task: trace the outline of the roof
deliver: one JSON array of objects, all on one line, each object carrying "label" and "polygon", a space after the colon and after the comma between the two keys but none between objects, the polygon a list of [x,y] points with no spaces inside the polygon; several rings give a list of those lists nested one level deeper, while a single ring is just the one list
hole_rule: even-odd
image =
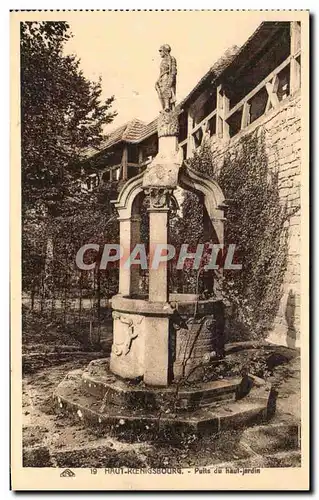
[{"label": "roof", "polygon": [[97,147],[90,146],[81,151],[81,156],[86,159],[95,155],[111,147],[112,146],[121,142],[134,143],[138,143],[148,137],[156,133],[157,131],[157,118],[148,124],[138,119],[134,118],[134,119],[122,125],[110,133],[101,144]]},{"label": "roof", "polygon": [[[138,143],[144,140],[157,132],[157,118],[148,124],[144,123],[136,118],[114,130],[101,144],[99,148],[100,151],[106,149],[119,142]],[[209,71],[200,81],[192,91],[177,107],[181,107],[196,90],[196,89],[200,87],[202,82],[206,82],[208,76],[215,75],[216,77],[221,74],[234,57],[234,55],[238,52],[239,48],[237,46],[233,46],[225,52],[223,56],[215,63]],[[98,150],[92,152],[93,156]]]},{"label": "roof", "polygon": [[106,140],[101,143],[100,149],[110,148],[109,147],[119,142],[138,142],[141,135],[147,125],[139,119],[134,118],[134,119],[119,127],[112,132],[107,136]]},{"label": "roof", "polygon": [[208,71],[200,80],[197,84],[185,98],[178,105],[181,109],[191,98],[195,98],[197,94],[201,91],[203,84],[206,84],[208,79],[212,83],[220,76],[227,67],[234,59],[240,50],[239,46],[232,46],[223,54]]},{"label": "roof", "polygon": [[253,58],[257,58],[260,54],[273,40],[278,34],[279,31],[287,30],[290,31],[290,21],[285,22],[281,21],[275,22],[266,21],[261,23],[240,49],[235,57],[225,69],[223,73],[223,79],[232,76],[235,80],[237,77],[238,71],[242,71],[251,63]]},{"label": "roof", "polygon": [[153,121],[146,125],[139,138],[139,142],[147,138],[156,133],[157,133],[157,118],[153,120]]},{"label": "roof", "polygon": [[270,42],[280,29],[290,29],[290,22],[272,22],[266,21],[261,23],[248,39],[241,47],[235,46],[230,47],[224,54],[208,71],[191,91],[181,102],[178,107],[182,108],[190,99],[194,100],[201,91],[204,86],[207,85],[207,80],[211,84],[217,82],[217,81],[221,75],[225,78],[235,74],[239,69],[244,67],[250,62],[252,57],[254,56],[264,48],[268,42]]},{"label": "roof", "polygon": [[[227,78],[233,75],[248,64],[254,56],[260,52],[270,42],[280,29],[289,29],[290,22],[270,22],[266,21],[261,23],[258,27],[248,39],[242,47],[234,46],[230,47],[214,64],[200,80],[187,96],[177,105],[180,110],[191,100],[195,100],[199,94],[207,84],[217,83],[221,76]],[[134,119],[119,127],[115,130],[100,144],[99,148],[91,147],[86,148],[82,153],[86,159],[120,142],[139,143],[157,132],[157,118],[148,124],[147,124],[138,119]]]}]

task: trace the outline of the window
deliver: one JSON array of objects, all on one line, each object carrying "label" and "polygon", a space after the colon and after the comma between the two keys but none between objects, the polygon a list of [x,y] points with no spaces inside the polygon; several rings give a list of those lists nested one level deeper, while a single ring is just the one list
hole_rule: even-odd
[{"label": "window", "polygon": [[135,144],[129,144],[128,147],[128,162],[131,163],[138,163],[138,146]]},{"label": "window", "polygon": [[214,91],[210,92],[209,98],[208,99],[204,104],[203,108],[204,112],[204,117],[208,116],[211,113],[216,109],[216,91],[214,87]]},{"label": "window", "polygon": [[186,159],[187,157],[187,144],[184,144],[182,147],[183,155],[183,159]]},{"label": "window", "polygon": [[210,134],[210,136],[212,136],[216,134],[216,115],[215,115],[208,121],[207,126],[207,130]]},{"label": "window", "polygon": [[216,88],[214,87],[205,90],[190,107],[190,111],[192,118],[192,128],[194,128],[200,123],[211,113],[216,109]]},{"label": "window", "polygon": [[289,96],[290,90],[290,66],[286,66],[278,75],[278,81],[279,79],[277,94],[279,101],[281,101],[287,97]]},{"label": "window", "polygon": [[109,182],[111,181],[111,177],[110,173],[111,174],[110,170],[108,170],[102,174],[102,178],[103,182]]},{"label": "window", "polygon": [[187,114],[184,112],[182,112],[179,116],[179,142],[181,142],[187,138]]},{"label": "window", "polygon": [[227,122],[229,126],[229,133],[230,137],[232,137],[238,133],[241,129],[242,109],[240,109],[240,110],[236,112],[228,118]]},{"label": "window", "polygon": [[91,192],[99,185],[99,179],[98,175],[94,173],[95,174],[90,174],[86,181],[87,189],[90,193]]},{"label": "window", "polygon": [[255,53],[251,59],[247,63],[237,70],[237,74],[232,74],[227,82],[228,86],[230,101],[230,109],[243,99],[248,94],[264,79],[284,61],[290,56],[290,27],[288,22],[275,38],[270,39],[261,51]]},{"label": "window", "polygon": [[264,87],[256,94],[255,94],[249,102],[250,104],[250,123],[254,122],[257,119],[264,114],[268,100],[268,95],[267,91],[265,87]]},{"label": "window", "polygon": [[142,149],[142,162],[146,161],[149,157],[154,157],[157,155],[158,151],[158,143],[157,134],[146,139],[140,146]]},{"label": "window", "polygon": [[195,148],[197,148],[201,145],[203,137],[203,132],[201,126],[193,135]]},{"label": "window", "polygon": [[139,170],[140,171],[138,166],[134,167],[136,166],[128,166],[128,173],[127,175],[128,179],[132,179],[130,178],[134,177],[139,174]]}]

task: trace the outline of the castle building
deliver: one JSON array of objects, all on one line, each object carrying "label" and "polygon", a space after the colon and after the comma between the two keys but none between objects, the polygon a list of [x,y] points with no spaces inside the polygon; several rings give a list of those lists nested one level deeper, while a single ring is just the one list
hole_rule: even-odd
[{"label": "castle building", "polygon": [[[196,149],[202,145],[204,139],[210,138],[215,164],[221,169],[226,154],[237,148],[240,138],[261,129],[264,134],[269,166],[278,167],[280,197],[292,207],[298,207],[300,202],[301,143],[301,24],[295,22],[263,22],[241,48],[232,47],[209,70],[187,96],[178,104],[179,114],[179,144],[183,151],[184,160],[190,158]],[[89,172],[86,178],[86,189],[91,190],[100,182],[118,182],[125,181],[139,173],[157,153],[157,120],[147,124],[135,119],[118,128],[110,134],[98,149],[89,148],[83,152],[82,172]],[[299,345],[300,284],[300,210],[289,220],[289,241],[287,269],[284,277],[282,298],[270,340],[274,342],[294,347]]]}]

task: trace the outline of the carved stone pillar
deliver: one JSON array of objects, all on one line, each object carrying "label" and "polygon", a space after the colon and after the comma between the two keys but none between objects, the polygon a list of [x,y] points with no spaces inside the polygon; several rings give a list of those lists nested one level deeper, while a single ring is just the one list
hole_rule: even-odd
[{"label": "carved stone pillar", "polygon": [[133,214],[132,218],[124,219],[120,219],[120,245],[124,253],[121,262],[119,273],[119,293],[124,296],[129,296],[133,294],[137,294],[139,290],[139,267],[125,264],[129,258],[132,251],[136,244],[140,242],[140,216]]},{"label": "carved stone pillar", "polygon": [[[152,187],[145,190],[146,195],[149,196],[149,229],[150,255],[149,278],[149,295],[148,299],[150,303],[162,303],[163,310],[168,307],[168,265],[167,261],[160,262],[154,269],[154,254],[161,249],[158,245],[167,245],[168,241],[169,213],[170,199],[173,189],[157,187]],[[170,330],[168,317],[147,317],[147,327],[145,339],[145,357],[144,380],[146,384],[158,386],[165,386],[168,384],[169,368],[169,332]]]},{"label": "carved stone pillar", "polygon": [[[131,219],[131,250],[133,250],[137,244],[141,242],[140,235],[141,218],[140,215],[133,215]],[[130,280],[131,278],[130,287],[130,295],[139,295],[140,268],[138,264],[130,266],[131,272]]]},{"label": "carved stone pillar", "polygon": [[145,384],[153,386],[160,386],[164,387],[168,385],[169,381],[169,369],[170,355],[169,351],[170,347],[169,337],[170,333],[170,321],[169,317],[161,316],[163,317],[147,316],[145,319],[145,346],[144,369],[144,380]]},{"label": "carved stone pillar", "polygon": [[173,189],[153,187],[145,190],[145,192],[149,197],[150,203],[149,210],[150,250],[149,286],[149,300],[153,302],[167,302],[168,298],[168,280],[167,271],[168,267],[166,261],[160,262],[157,268],[154,268],[153,259],[156,252],[159,252],[159,245],[167,245],[168,241],[168,233],[169,221],[168,221],[170,197],[172,193]]},{"label": "carved stone pillar", "polygon": [[119,294],[125,296],[129,296],[130,292],[130,269],[123,266],[124,262],[129,256],[129,252],[131,241],[131,222],[130,218],[126,219],[119,219],[120,233],[120,246],[124,253],[120,263],[119,274]]}]

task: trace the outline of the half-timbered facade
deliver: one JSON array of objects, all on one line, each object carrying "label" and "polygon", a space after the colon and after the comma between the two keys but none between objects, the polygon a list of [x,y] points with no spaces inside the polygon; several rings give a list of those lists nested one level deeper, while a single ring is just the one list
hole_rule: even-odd
[{"label": "half-timbered facade", "polygon": [[[258,129],[264,132],[269,165],[278,168],[280,197],[293,207],[298,207],[300,203],[301,137],[301,29],[300,22],[263,22],[242,47],[232,47],[203,77],[187,96],[178,104],[179,114],[179,143],[185,159],[190,158],[206,137],[210,139],[215,164],[221,169],[225,155],[238,145],[240,138]],[[156,119],[148,125],[138,120],[133,120],[111,133],[99,150],[88,150],[82,163],[84,174],[89,164],[94,170],[87,178],[90,188],[102,181],[124,181],[140,172],[157,153],[157,130]],[[283,287],[283,297],[270,340],[295,347],[299,343],[300,279],[300,210],[289,221],[289,241],[288,262]],[[287,313],[291,319],[287,330]]]},{"label": "half-timbered facade", "polygon": [[[248,131],[262,123],[263,118],[274,109],[278,108],[288,97],[295,94],[300,87],[301,50],[300,43],[300,22],[263,22],[241,49],[233,47],[207,72],[191,92],[178,106],[180,113],[179,117],[180,127],[179,144],[184,153],[184,158],[189,158],[207,136],[212,138],[214,143],[221,141],[226,144],[243,131]],[[96,168],[94,174],[98,174],[98,180],[91,182],[88,178],[88,189],[92,189],[100,180],[109,181],[126,180],[137,174],[157,153],[156,120],[146,124],[136,118],[113,131],[98,149],[89,148],[83,152],[83,166],[89,165]]]}]

